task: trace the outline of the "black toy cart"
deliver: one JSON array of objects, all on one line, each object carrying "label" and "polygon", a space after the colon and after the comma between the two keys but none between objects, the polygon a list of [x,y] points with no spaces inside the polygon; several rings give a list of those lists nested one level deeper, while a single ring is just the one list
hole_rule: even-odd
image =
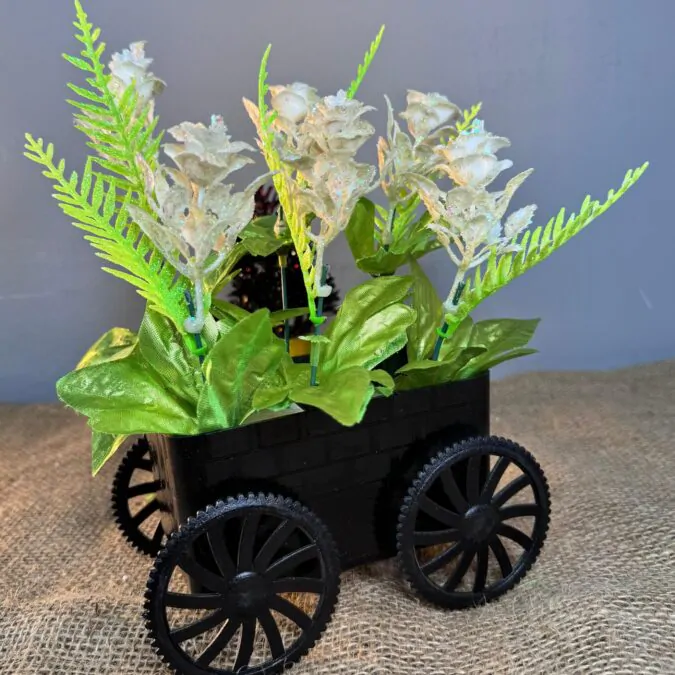
[{"label": "black toy cart", "polygon": [[531,455],[513,442],[489,436],[489,375],[485,374],[473,379],[373,400],[361,424],[344,428],[315,408],[220,432],[194,437],[149,436],[138,441],[119,466],[113,490],[113,505],[122,531],[137,548],[156,557],[148,582],[145,606],[148,630],[160,656],[178,672],[188,675],[239,673],[250,675],[279,672],[301,658],[313,646],[331,619],[338,597],[340,570],[397,555],[403,575],[417,594],[444,608],[467,608],[493,600],[515,586],[536,559],[544,541],[549,523],[549,494],[546,479]]}]

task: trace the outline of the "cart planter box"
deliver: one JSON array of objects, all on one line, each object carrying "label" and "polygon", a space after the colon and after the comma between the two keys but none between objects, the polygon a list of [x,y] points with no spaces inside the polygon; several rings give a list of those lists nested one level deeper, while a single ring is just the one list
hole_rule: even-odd
[{"label": "cart planter box", "polygon": [[[160,653],[179,673],[272,673],[299,659],[314,644],[329,621],[336,605],[340,570],[397,555],[403,573],[416,593],[445,608],[463,608],[481,604],[502,595],[522,578],[539,553],[548,528],[549,498],[547,483],[538,465],[524,449],[512,442],[489,436],[489,374],[472,379],[374,399],[360,424],[345,428],[315,408],[220,432],[190,437],[151,435],[136,444],[120,467],[113,492],[115,506],[122,529],[136,546],[158,556],[148,583],[146,607],[149,630]],[[137,483],[134,474],[152,469],[155,479]],[[150,499],[137,514],[130,503],[141,495]],[[161,516],[154,530],[148,531],[143,522]],[[161,546],[164,532],[172,536]]]}]

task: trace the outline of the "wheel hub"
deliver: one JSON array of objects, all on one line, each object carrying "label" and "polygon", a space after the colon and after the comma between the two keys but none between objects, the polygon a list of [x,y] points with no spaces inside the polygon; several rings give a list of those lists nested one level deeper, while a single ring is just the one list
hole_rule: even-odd
[{"label": "wheel hub", "polygon": [[490,538],[499,523],[499,516],[496,509],[488,505],[477,505],[470,508],[464,516],[462,524],[462,531],[465,537],[470,540],[476,542],[483,542]]},{"label": "wheel hub", "polygon": [[254,572],[244,572],[239,574],[232,580],[230,588],[230,596],[233,600],[237,608],[241,613],[255,615],[261,609],[266,607],[268,599],[271,593],[271,588],[269,582],[261,575]]}]

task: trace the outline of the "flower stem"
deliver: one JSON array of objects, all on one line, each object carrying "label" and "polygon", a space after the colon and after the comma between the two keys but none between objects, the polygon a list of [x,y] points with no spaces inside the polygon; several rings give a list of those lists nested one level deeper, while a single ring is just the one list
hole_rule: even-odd
[{"label": "flower stem", "polygon": [[[196,350],[199,360],[200,364],[203,364],[204,359],[203,352],[203,344],[201,336],[199,333],[193,334]],[[190,315],[190,319],[194,319],[195,311],[195,307],[193,301],[192,296],[189,290],[186,290],[184,294]]]},{"label": "flower stem", "polygon": [[[317,386],[317,378],[320,354],[320,343],[316,341],[311,342],[310,355],[310,386]],[[324,300],[323,296],[319,296],[317,302],[317,317],[321,318],[322,316]],[[327,277],[328,269],[328,265],[322,265],[321,272],[321,285],[324,285]],[[320,336],[320,323],[314,323],[314,336]]]},{"label": "flower stem", "polygon": [[[280,253],[278,256],[281,286],[282,306],[283,311],[288,309],[287,267],[287,263],[288,259],[286,253]],[[290,319],[284,319],[284,339],[287,353],[290,349]]]},{"label": "flower stem", "polygon": [[[443,343],[447,336],[447,331],[449,327],[448,321],[444,319],[443,323],[438,331],[438,336],[435,343],[432,358],[433,361],[437,361],[440,357],[440,353]],[[462,293],[466,285],[464,281],[460,281],[459,274],[453,285],[452,293],[454,292],[452,299],[452,307],[456,308],[459,302]]]},{"label": "flower stem", "polygon": [[397,207],[395,205],[389,212],[385,230],[383,238],[383,247],[385,251],[389,251],[390,245],[393,240],[393,227],[396,216]]}]

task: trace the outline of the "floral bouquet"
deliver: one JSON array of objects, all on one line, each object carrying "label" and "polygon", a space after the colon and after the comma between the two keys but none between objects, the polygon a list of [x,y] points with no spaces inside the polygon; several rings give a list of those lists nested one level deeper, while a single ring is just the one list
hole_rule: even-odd
[{"label": "floral bouquet", "polygon": [[[257,147],[231,138],[223,117],[214,114],[208,124],[185,122],[160,133],[155,101],[166,84],[151,72],[143,43],[135,43],[106,62],[100,35],[76,0],[79,55],[64,57],[85,76],[83,84],[72,84],[75,123],[92,151],[81,172],[67,173],[64,161],[55,159],[53,146],[27,134],[26,156],[41,165],[60,206],[106,263],[105,271],[135,286],[148,305],[138,333],[119,327],[105,333],[56,386],[61,401],[87,417],[93,432],[93,472],[97,471],[129,435],[152,433],[191,435],[252,423],[283,411],[313,405],[346,426],[360,422],[372,397],[471,377],[505,360],[532,353],[526,346],[538,322],[507,319],[473,323],[469,315],[481,301],[550,255],[620,198],[641,176],[647,165],[627,173],[620,187],[601,202],[587,197],[576,214],[566,217],[564,210],[541,227],[531,228],[535,205],[508,214],[510,199],[532,171],[521,172],[496,191],[491,186],[513,163],[496,155],[509,146],[509,139],[487,132],[477,104],[464,111],[441,94],[408,91],[406,110],[397,115],[388,99],[386,136],[378,139],[378,166],[358,162],[357,151],[374,136],[373,108],[355,98],[383,37],[380,30],[350,86],[327,97],[305,83],[267,86],[268,47],[261,64],[257,102],[243,100],[257,132]],[[266,255],[293,245],[305,285],[306,305],[273,312],[263,309],[250,313],[217,295],[238,273],[238,263],[245,254]],[[333,291],[327,281],[326,248],[344,232],[357,266],[372,277],[347,293],[334,320],[326,328],[322,302]],[[310,364],[295,363],[274,327],[306,314],[312,326]],[[437,247],[446,251],[454,270],[445,300],[440,300],[418,261]],[[271,178],[281,203],[277,215],[254,218],[255,191]],[[234,189],[232,175],[256,158],[265,165],[259,177],[241,191]],[[366,197],[380,186],[386,200],[381,205]]]}]

